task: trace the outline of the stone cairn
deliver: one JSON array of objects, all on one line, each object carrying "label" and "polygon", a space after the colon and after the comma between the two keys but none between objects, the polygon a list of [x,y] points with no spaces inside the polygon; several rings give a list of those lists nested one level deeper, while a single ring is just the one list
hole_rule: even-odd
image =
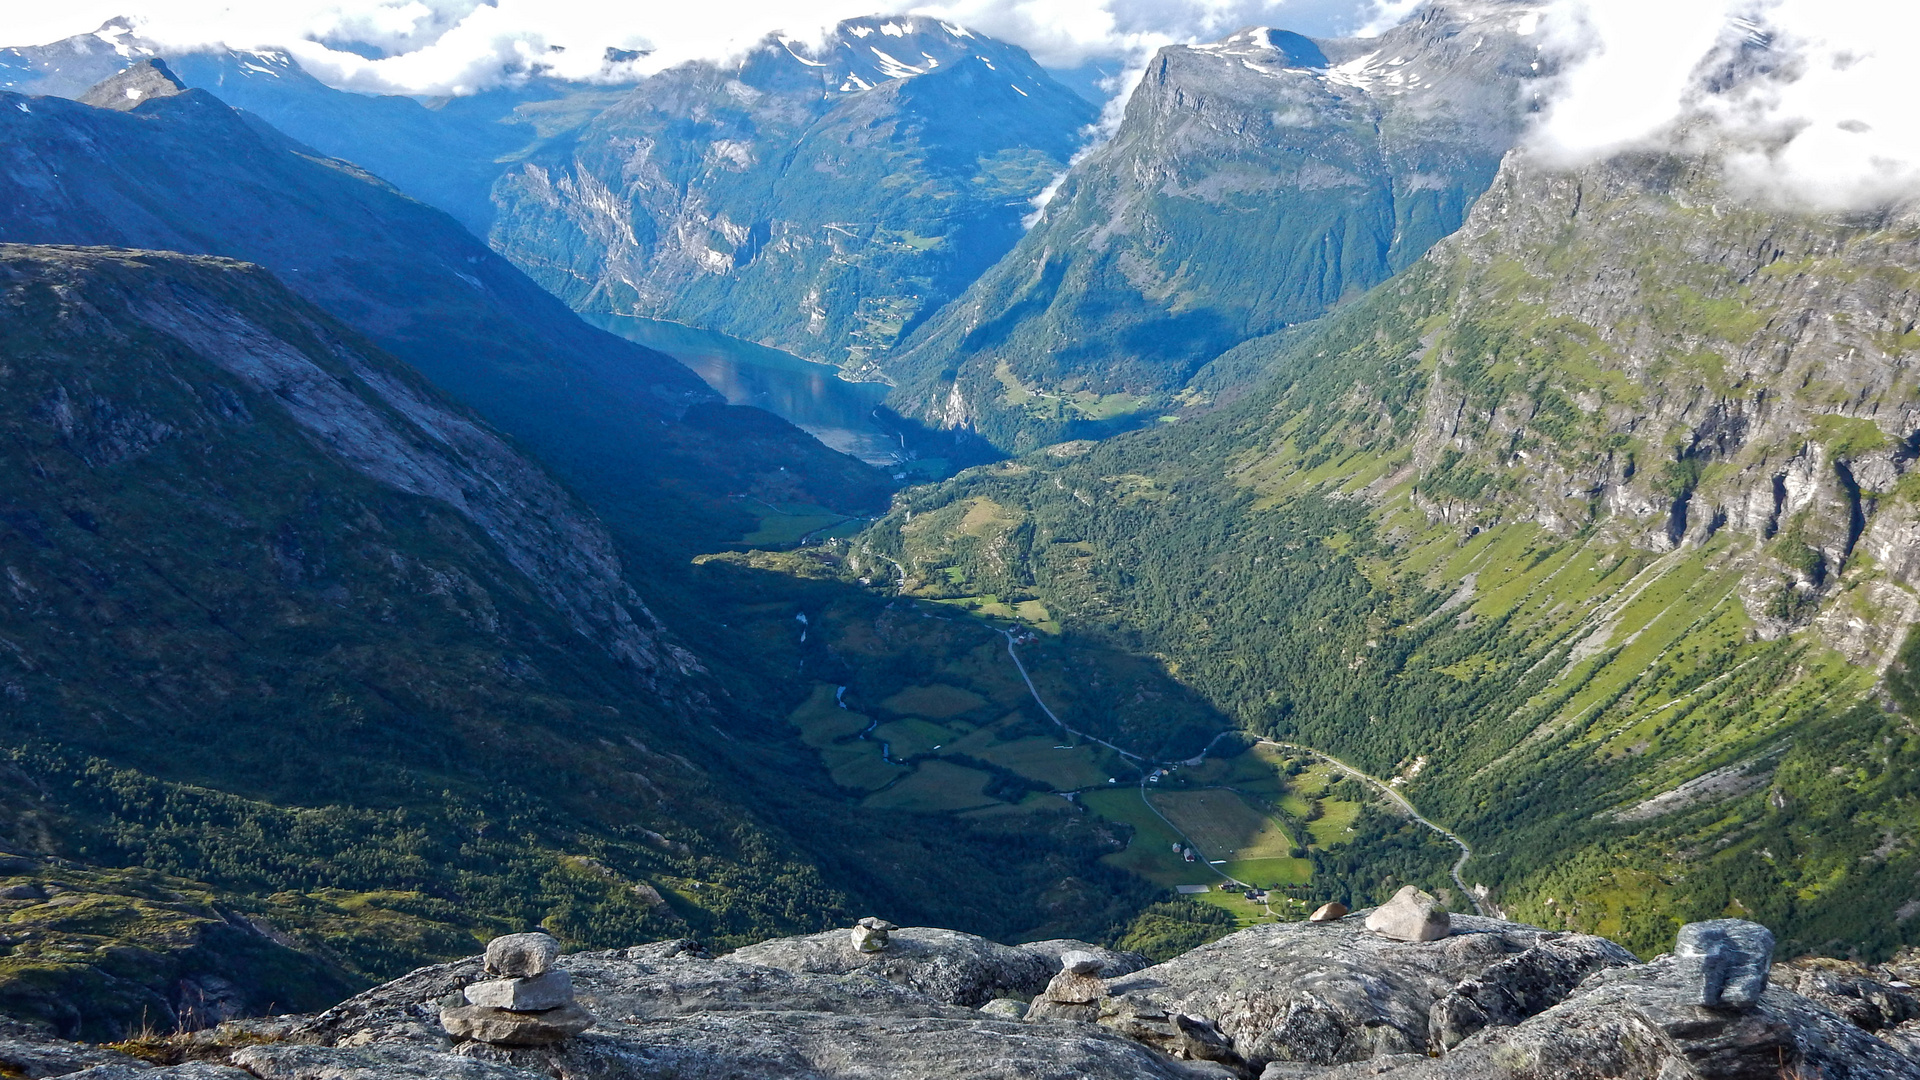
[{"label": "stone cairn", "polygon": [[1104,968],[1104,961],[1095,954],[1080,950],[1068,950],[1061,955],[1062,970],[1053,977],[1041,994],[1034,999],[1026,1011],[1025,1018],[1029,1020],[1071,1020],[1094,1021],[1100,1016],[1100,1000],[1106,996],[1106,988],[1098,973]]},{"label": "stone cairn", "polygon": [[1715,1009],[1745,1009],[1757,1005],[1768,985],[1775,938],[1765,926],[1746,920],[1720,919],[1687,924],[1680,929],[1676,942],[1675,955],[1692,1003]]},{"label": "stone cairn", "polygon": [[860,919],[851,931],[850,938],[855,951],[868,954],[878,953],[885,950],[889,941],[889,932],[900,928],[896,924],[871,916]]},{"label": "stone cairn", "polygon": [[1437,898],[1415,886],[1409,885],[1399,890],[1391,900],[1375,909],[1365,920],[1366,929],[1395,940],[1414,942],[1431,941],[1447,937],[1451,932],[1451,917]]},{"label": "stone cairn", "polygon": [[556,966],[559,955],[559,942],[548,934],[537,932],[497,937],[487,944],[484,971],[494,977],[468,985],[463,993],[467,1004],[442,1008],[441,1022],[452,1038],[516,1047],[551,1045],[584,1031],[596,1021],[593,1015],[575,1001],[570,974]]}]

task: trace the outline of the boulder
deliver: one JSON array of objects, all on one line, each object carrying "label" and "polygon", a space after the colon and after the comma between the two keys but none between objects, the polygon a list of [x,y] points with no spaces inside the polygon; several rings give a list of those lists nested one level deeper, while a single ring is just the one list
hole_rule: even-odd
[{"label": "boulder", "polygon": [[48,894],[40,885],[32,883],[0,887],[0,900],[17,901],[37,901],[46,899]]},{"label": "boulder", "polygon": [[1415,886],[1408,885],[1399,890],[1391,900],[1375,909],[1366,917],[1365,924],[1368,929],[1395,940],[1413,942],[1433,941],[1446,937],[1451,931],[1450,915],[1436,898]]},{"label": "boulder", "polygon": [[553,970],[534,977],[490,980],[474,983],[464,990],[465,999],[471,1005],[530,1012],[559,1008],[573,1002],[574,996],[570,974],[563,970]]},{"label": "boulder", "polygon": [[488,974],[504,977],[531,977],[547,973],[555,968],[560,952],[559,942],[547,933],[533,932],[496,937],[487,944],[485,955],[485,969]]},{"label": "boulder", "polygon": [[870,928],[863,925],[857,925],[850,931],[850,939],[855,951],[866,954],[879,953],[885,949],[889,940],[887,932]]},{"label": "boulder", "polygon": [[1775,940],[1769,929],[1757,923],[1735,919],[1720,919],[1687,924],[1680,929],[1674,954],[1688,981],[1692,1003],[1712,1008],[1743,1008],[1755,1004],[1767,988]]},{"label": "boulder", "polygon": [[1320,923],[1336,921],[1346,916],[1349,912],[1349,908],[1344,904],[1336,901],[1324,904],[1316,909],[1308,918],[1309,922]]},{"label": "boulder", "polygon": [[445,1007],[440,1012],[441,1024],[452,1038],[509,1046],[545,1046],[560,1042],[586,1030],[595,1023],[594,1016],[576,1003],[546,1010],[524,1012],[474,1005]]},{"label": "boulder", "polygon": [[980,1012],[990,1017],[1015,1021],[1024,1019],[1028,1010],[1028,1003],[1012,998],[997,998],[980,1007]]}]

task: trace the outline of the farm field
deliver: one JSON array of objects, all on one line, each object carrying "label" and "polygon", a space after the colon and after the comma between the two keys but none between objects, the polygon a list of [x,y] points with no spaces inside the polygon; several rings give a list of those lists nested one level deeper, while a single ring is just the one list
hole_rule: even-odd
[{"label": "farm field", "polygon": [[992,805],[999,801],[982,793],[991,778],[984,772],[936,759],[921,761],[916,769],[889,788],[868,797],[864,802],[867,807],[929,813],[957,811]]},{"label": "farm field", "polygon": [[1254,807],[1236,792],[1224,788],[1193,791],[1158,791],[1148,795],[1155,807],[1192,840],[1209,858],[1232,860],[1288,859],[1294,843],[1277,821]]},{"label": "farm field", "polygon": [[1217,884],[1222,879],[1204,863],[1187,863],[1171,849],[1179,837],[1143,803],[1138,787],[1122,786],[1114,789],[1084,793],[1079,799],[1090,810],[1109,820],[1134,826],[1134,836],[1125,850],[1103,856],[1102,861],[1167,887],[1186,884]]}]

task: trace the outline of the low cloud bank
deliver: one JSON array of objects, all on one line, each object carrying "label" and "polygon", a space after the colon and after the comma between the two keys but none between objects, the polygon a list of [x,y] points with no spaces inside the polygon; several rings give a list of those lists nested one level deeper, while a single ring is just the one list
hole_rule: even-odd
[{"label": "low cloud bank", "polygon": [[1566,66],[1531,143],[1535,151],[1552,160],[1574,165],[1628,149],[1713,149],[1726,159],[1729,182],[1742,194],[1773,204],[1819,211],[1862,210],[1920,196],[1920,111],[1911,107],[1913,77],[1906,56],[1920,36],[1920,4],[1857,0],[1555,0],[1544,13],[1539,33]]}]

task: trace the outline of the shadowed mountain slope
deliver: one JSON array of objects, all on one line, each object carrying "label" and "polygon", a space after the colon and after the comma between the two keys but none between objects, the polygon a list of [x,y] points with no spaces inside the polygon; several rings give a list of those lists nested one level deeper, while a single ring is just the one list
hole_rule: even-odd
[{"label": "shadowed mountain slope", "polygon": [[60,99],[0,95],[0,240],[40,243],[103,244],[225,255],[265,265],[300,293],[389,349],[528,446],[582,491],[617,530],[662,550],[687,551],[732,539],[751,528],[750,518],[728,501],[742,493],[858,509],[884,503],[884,477],[782,422],[730,407],[678,362],[588,326],[445,215],[406,197],[352,165],[319,156],[201,91],[191,90],[114,112]]},{"label": "shadowed mountain slope", "polygon": [[696,660],[672,642],[625,580],[610,534],[542,469],[395,359],[249,265],[166,253],[0,246],[0,559],[6,584],[0,602],[0,846],[18,854],[85,859],[54,874],[72,899],[13,921],[0,963],[0,1007],[100,1038],[198,1009],[200,1022],[295,1001],[471,947],[473,936],[546,920],[568,937],[612,943],[706,927],[721,934],[815,923],[840,903],[807,862],[716,788],[697,733],[719,718]]}]

